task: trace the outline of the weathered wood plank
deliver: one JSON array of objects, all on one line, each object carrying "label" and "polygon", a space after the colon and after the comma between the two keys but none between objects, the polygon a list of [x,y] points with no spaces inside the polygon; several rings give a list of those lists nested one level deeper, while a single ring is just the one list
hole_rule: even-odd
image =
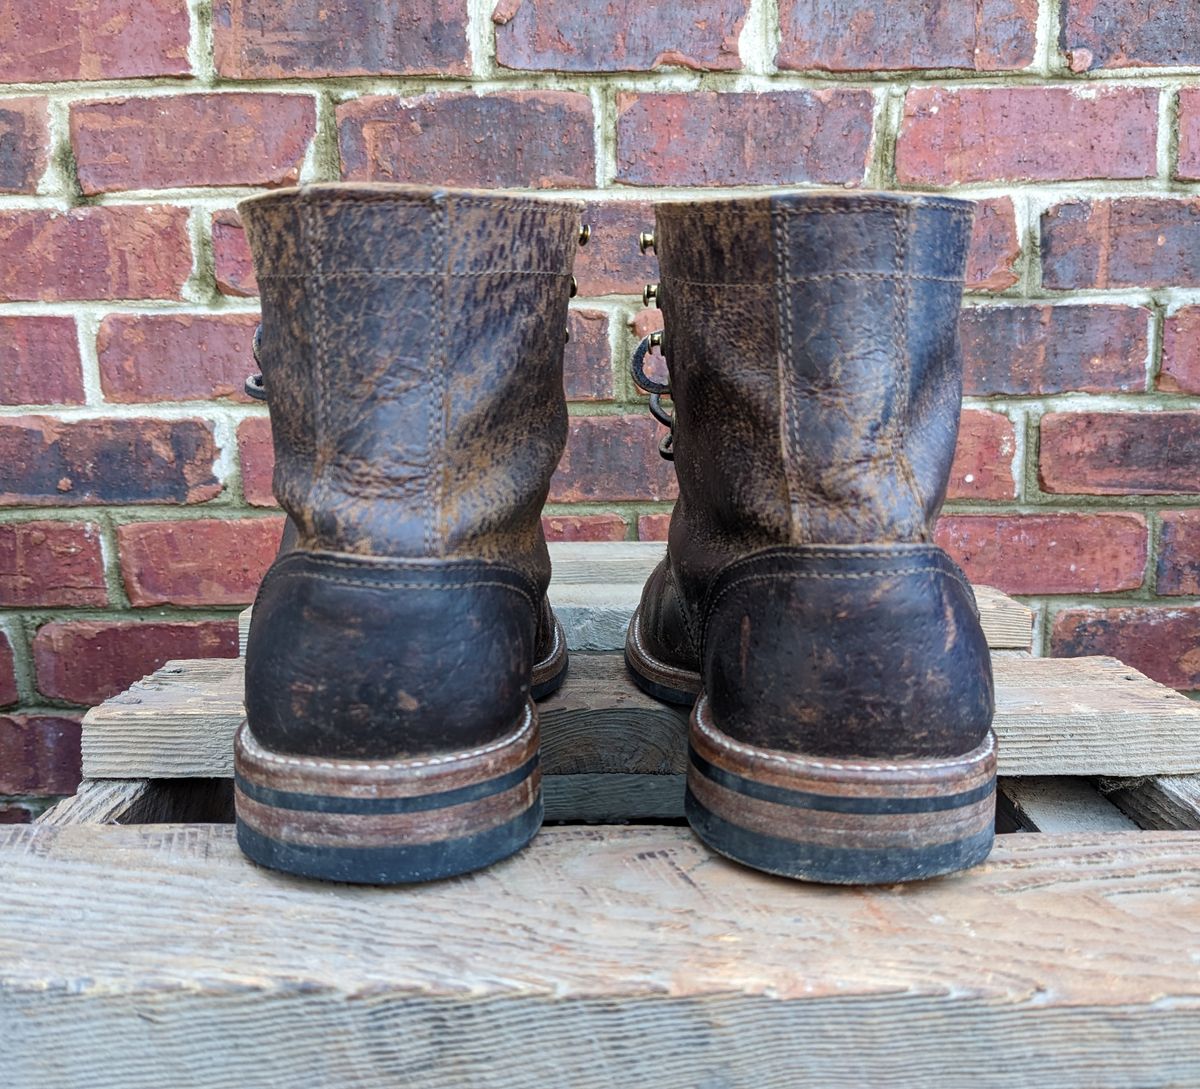
[{"label": "weathered wood plank", "polygon": [[1200,830],[1200,776],[1162,776],[1133,781],[1108,792],[1106,796],[1144,828],[1174,830]]},{"label": "weathered wood plank", "polygon": [[[994,660],[1001,775],[1142,775],[1200,772],[1200,706],[1111,658],[1041,659],[997,654]],[[219,777],[232,775],[232,736],[242,716],[242,665],[239,659],[175,662],[86,714],[83,735],[84,774],[91,777]],[[685,769],[684,712],[648,699],[628,680],[619,654],[575,654],[565,689],[543,705],[544,766],[547,774],[624,773],[679,773]]]},{"label": "weathered wood plank", "polygon": [[527,851],[481,874],[422,887],[383,890],[308,883],[259,870],[240,857],[229,829],[190,826],[34,828],[0,832],[0,1019],[6,1083],[72,1089],[272,1089],[280,1085],[348,1089],[554,1086],[760,1089],[1054,1086],[1058,1089],[1119,1089],[1195,1085],[1200,1071],[1200,836],[1183,833],[1008,837],[978,871],[916,887],[864,889],[806,886],[753,873],[711,855],[683,829],[546,829]]},{"label": "weathered wood plank", "polygon": [[999,780],[998,808],[1007,808],[1009,817],[1020,831],[1062,834],[1138,831],[1139,825],[1102,796],[1089,779],[1064,777],[1027,776]]},{"label": "weathered wood plank", "polygon": [[[620,542],[616,543],[566,542],[549,545],[553,566],[550,599],[565,630],[569,649],[586,652],[622,649],[628,622],[639,601],[643,583],[664,554],[665,545],[658,542]],[[985,635],[992,649],[1030,649],[1033,614],[1029,608],[997,590],[979,586],[975,590]],[[240,652],[244,654],[251,610],[247,609],[240,615]]]},{"label": "weathered wood plank", "polygon": [[64,799],[43,813],[35,823],[59,827],[80,824],[139,824],[185,822],[224,822],[233,820],[233,801],[232,784],[228,779],[84,779],[74,796]]}]

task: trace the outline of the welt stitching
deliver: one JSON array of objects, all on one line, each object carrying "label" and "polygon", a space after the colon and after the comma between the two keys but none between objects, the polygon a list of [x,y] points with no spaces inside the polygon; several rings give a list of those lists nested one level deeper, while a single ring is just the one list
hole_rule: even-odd
[{"label": "welt stitching", "polygon": [[[454,583],[392,582],[386,583],[386,589],[423,590],[436,592],[486,587],[505,589],[522,597],[536,614],[536,606],[530,594],[523,588],[499,580],[468,580]],[[358,588],[371,585],[371,580],[366,578],[357,579],[315,571],[296,571],[282,570],[275,573],[273,577],[277,580],[292,578],[316,579],[323,582]]]},{"label": "welt stitching", "polygon": [[796,579],[824,581],[851,581],[882,577],[922,574],[934,575],[939,574],[956,582],[970,590],[958,577],[940,568],[919,567],[860,572],[840,573],[808,572],[782,572],[778,573],[741,576],[722,588],[705,610],[705,625],[706,629],[714,614],[718,605],[726,596],[745,584]]},{"label": "welt stitching", "polygon": [[912,216],[896,215],[894,225],[896,243],[895,266],[897,276],[895,334],[899,346],[901,385],[896,414],[896,460],[910,492],[918,521],[923,522],[923,506],[914,472],[906,447],[910,401],[912,361],[908,340],[909,288],[908,278],[904,275],[911,255],[911,238]]},{"label": "welt stitching", "polygon": [[[936,282],[962,286],[963,280],[959,277],[947,277],[931,275],[898,273],[894,271],[864,271],[860,272],[841,271],[837,272],[794,276],[782,281],[788,284],[795,284],[845,279],[854,280],[889,280],[900,279]],[[736,288],[750,288],[765,289],[772,286],[779,280],[747,281],[703,281],[671,277],[668,282],[666,277],[663,281],[676,285],[703,287]]]},{"label": "welt stitching", "polygon": [[434,375],[429,384],[434,402],[429,423],[432,434],[427,434],[429,464],[426,471],[427,489],[427,521],[425,535],[425,550],[427,555],[434,555],[435,538],[440,524],[443,497],[441,473],[443,467],[445,393],[443,383],[448,362],[446,348],[446,275],[449,263],[446,241],[446,231],[449,209],[447,203],[436,209],[435,250],[435,266],[439,273],[433,285],[436,296],[437,328],[435,332],[431,365]]},{"label": "welt stitching", "polygon": [[796,217],[818,214],[853,214],[865,210],[888,211],[898,209],[935,209],[959,216],[974,215],[973,203],[943,198],[910,196],[900,200],[883,200],[876,198],[847,196],[839,200],[807,200],[804,194],[796,194],[805,203],[800,206],[790,206],[783,204],[769,205],[769,198],[760,198],[761,204],[757,207],[743,208],[714,204],[709,206],[685,202],[667,202],[659,206],[658,214],[670,218],[701,218],[717,220],[725,218],[768,218],[774,214]]},{"label": "welt stitching", "polygon": [[[895,549],[884,546],[875,548],[853,546],[843,551],[812,551],[810,546],[793,546],[800,550],[796,558],[805,559],[851,559],[859,557],[868,557],[874,559],[892,557],[900,555]],[[766,556],[764,551],[744,557],[732,562],[722,570],[722,576],[743,567],[754,565],[763,561]],[[945,553],[935,545],[921,545],[914,549],[906,550],[909,555],[940,559]]]},{"label": "welt stitching", "polygon": [[788,254],[789,239],[784,218],[776,216],[773,220],[772,227],[776,249],[776,265],[778,276],[776,288],[776,302],[783,334],[782,350],[778,354],[777,373],[780,395],[780,435],[783,447],[785,481],[788,493],[789,523],[799,514],[805,524],[800,537],[808,539],[807,513],[797,502],[797,487],[793,457],[799,448],[798,435],[787,372],[787,366],[791,361],[794,345],[794,333],[790,302],[786,288],[790,272]]},{"label": "welt stitching", "polygon": [[454,764],[468,759],[485,755],[516,744],[528,734],[536,722],[527,702],[521,724],[515,732],[492,743],[472,750],[419,759],[378,762],[371,762],[351,760],[321,760],[317,758],[290,756],[275,753],[264,748],[254,737],[248,727],[243,727],[244,734],[250,738],[250,744],[243,738],[242,744],[246,749],[252,746],[251,759],[281,765],[324,768],[329,770],[350,769],[355,771],[366,770],[400,770]]},{"label": "welt stitching", "polygon": [[[569,275],[566,270],[553,270],[518,268],[505,268],[464,271],[409,270],[386,268],[370,268],[352,269],[324,273],[325,278],[353,278],[377,276],[392,278],[433,278],[447,276],[461,278],[482,277],[498,275],[559,276]],[[310,274],[268,273],[258,277],[259,280],[281,280],[304,279]]]},{"label": "welt stitching", "polygon": [[705,697],[698,702],[694,720],[700,731],[719,749],[741,753],[761,760],[801,769],[816,769],[842,771],[901,771],[940,770],[985,762],[992,756],[995,746],[995,734],[990,728],[984,741],[974,750],[961,756],[941,761],[905,761],[898,763],[885,763],[877,761],[857,761],[836,762],[766,750],[743,744],[717,732],[706,719],[707,706]]},{"label": "welt stitching", "polygon": [[[313,410],[317,439],[314,445],[317,450],[328,450],[331,432],[329,418],[330,392],[326,367],[329,339],[327,304],[325,296],[325,279],[323,271],[323,222],[318,210],[312,204],[303,204],[301,221],[305,226],[307,259],[313,271],[316,289],[314,302],[316,343],[315,360],[318,398]],[[318,457],[314,498],[323,494],[328,498],[331,486],[325,467]],[[313,506],[315,511],[324,500],[317,498]]]},{"label": "welt stitching", "polygon": [[[381,193],[377,194],[360,192],[343,196],[308,196],[307,203],[317,207],[353,207],[384,204],[399,207],[429,207],[445,202],[434,199],[438,190],[435,186],[428,194],[400,197],[393,193]],[[452,198],[456,203],[473,204],[483,207],[509,206],[514,211],[530,214],[535,210],[556,213],[562,208],[564,214],[586,206],[583,200],[554,200],[511,195],[483,195],[457,194]],[[307,189],[305,194],[311,194],[313,189]]]}]

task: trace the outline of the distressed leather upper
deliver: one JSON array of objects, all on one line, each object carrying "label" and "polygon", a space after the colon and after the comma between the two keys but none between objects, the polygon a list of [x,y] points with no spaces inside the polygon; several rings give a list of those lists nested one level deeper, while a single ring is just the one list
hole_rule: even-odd
[{"label": "distressed leather upper", "polygon": [[549,577],[538,517],[567,436],[560,361],[582,204],[419,187],[319,185],[253,198],[240,206],[259,271],[263,313],[262,368],[270,402],[276,457],[274,491],[308,547],[374,555],[513,559],[534,578]]},{"label": "distressed leather upper", "polygon": [[486,743],[508,730],[528,699],[531,667],[553,643],[553,625],[544,597],[551,571],[539,516],[567,436],[561,360],[582,204],[467,191],[378,185],[318,185],[256,197],[241,205],[261,289],[263,316],[260,358],[273,426],[276,496],[296,527],[295,539],[267,574],[256,605],[247,653],[247,711],[254,736],[273,750],[344,756],[403,756]]},{"label": "distressed leather upper", "polygon": [[676,416],[674,451],[680,491],[670,533],[689,597],[734,553],[782,544],[841,544],[927,541],[944,497],[956,440],[962,388],[957,322],[973,206],[957,200],[872,194],[778,194],[760,198],[665,203],[657,206],[656,247],[660,260],[666,355]]},{"label": "distressed leather upper", "polygon": [[[673,449],[680,490],[670,527],[668,557],[648,583],[641,610],[641,639],[655,659],[702,675],[720,727],[753,744],[866,756],[874,743],[886,754],[954,751],[986,731],[992,711],[990,670],[970,590],[952,563],[930,544],[950,474],[962,399],[957,323],[973,209],[969,203],[942,198],[875,194],[777,193],[761,197],[663,203],[656,210],[655,246],[660,262],[665,351],[675,418]],[[949,704],[941,698],[954,677],[964,678]],[[914,631],[907,647],[874,642],[901,639],[906,626]],[[884,561],[892,551],[906,558],[899,564]],[[927,699],[911,698],[923,683]]]}]

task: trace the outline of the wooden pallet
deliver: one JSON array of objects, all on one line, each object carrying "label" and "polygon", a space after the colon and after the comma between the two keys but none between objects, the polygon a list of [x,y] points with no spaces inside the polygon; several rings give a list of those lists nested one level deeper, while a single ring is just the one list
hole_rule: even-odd
[{"label": "wooden pallet", "polygon": [[746,871],[711,855],[682,828],[547,828],[526,851],[478,875],[416,888],[387,890],[319,885],[262,871],[241,858],[227,826],[37,827],[0,831],[0,1024],[5,1084],[63,1089],[277,1089],[281,1087],[488,1089],[631,1087],[753,1089],[1052,1086],[1062,1089],[1196,1086],[1200,1075],[1200,836],[1183,832],[1005,836],[988,863],[964,876],[904,887],[849,889],[807,886]]},{"label": "wooden pallet", "polygon": [[[568,684],[542,705],[544,785],[550,822],[527,851],[477,875],[413,889],[380,890],[315,884],[254,868],[232,842],[231,735],[241,717],[241,661],[173,662],[84,718],[84,787],[29,828],[0,831],[0,1047],[7,1083],[61,1087],[236,1086],[591,1087],[1006,1086],[1033,1082],[1083,1088],[1200,1084],[1200,776],[1200,706],[1111,659],[1040,660],[1030,657],[1030,611],[996,591],[977,592],[997,678],[1001,776],[997,849],[983,868],[916,886],[856,890],[801,885],[753,873],[710,855],[681,823],[686,715],[645,697],[626,677],[619,650],[640,583],[660,546],[558,546],[552,595],[573,651]],[[652,822],[584,827],[579,822]]]},{"label": "wooden pallet", "polygon": [[[646,576],[662,554],[662,545],[635,543],[616,545],[554,545],[551,596],[572,650],[571,672],[564,688],[541,705],[547,819],[594,821],[681,818],[686,763],[686,714],[647,697],[628,680],[620,655],[625,629]],[[1116,797],[1131,808],[1154,807],[1160,778],[1199,771],[1200,706],[1110,658],[1031,659],[1031,610],[996,590],[977,588],[981,619],[994,656],[998,705],[996,722],[1002,776],[1104,776],[1118,780]],[[232,773],[232,736],[242,717],[242,661],[216,660],[171,663],[121,695],[90,711],[84,721],[83,768],[86,781],[80,798],[68,804],[83,813],[95,788],[101,812],[109,802],[109,780],[118,778],[151,782],[183,778],[228,778]],[[1089,790],[1095,807],[1115,810],[1086,779],[1062,787],[1076,797]],[[1016,826],[1035,827],[1028,803],[1022,817]],[[243,632],[249,623],[249,609],[242,617]]]}]

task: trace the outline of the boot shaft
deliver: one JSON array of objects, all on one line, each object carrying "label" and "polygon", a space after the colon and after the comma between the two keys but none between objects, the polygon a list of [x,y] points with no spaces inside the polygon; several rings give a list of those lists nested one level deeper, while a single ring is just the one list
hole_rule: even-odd
[{"label": "boot shaft", "polygon": [[702,547],[737,541],[737,550],[775,546],[927,542],[944,497],[956,440],[962,388],[957,322],[973,206],[942,198],[795,193],[745,199],[659,204],[654,242],[663,276],[659,291],[675,414],[674,454],[681,494],[674,532]]},{"label": "boot shaft", "polygon": [[392,186],[313,186],[252,199],[241,205],[260,283],[263,311],[262,368],[270,402],[276,458],[274,487],[305,548],[396,557],[507,559],[540,577],[545,566],[538,516],[565,441],[566,415],[561,368],[573,258],[579,233],[580,203]]}]

